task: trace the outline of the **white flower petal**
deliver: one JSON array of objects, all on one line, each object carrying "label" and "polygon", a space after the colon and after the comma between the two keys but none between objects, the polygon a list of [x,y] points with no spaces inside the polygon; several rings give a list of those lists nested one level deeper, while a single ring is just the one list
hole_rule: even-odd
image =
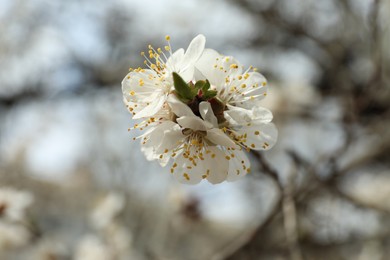
[{"label": "white flower petal", "polygon": [[178,71],[177,65],[181,62],[184,56],[184,49],[182,48],[180,48],[171,55],[168,59],[166,63],[167,67],[168,73],[172,73],[174,71]]},{"label": "white flower petal", "polygon": [[[156,91],[158,89],[163,89],[164,86],[157,80],[158,76],[156,72],[152,70],[146,69],[141,72],[134,72],[136,71],[131,72],[123,79],[122,84],[122,92],[125,97],[129,100],[135,101],[139,101],[140,98],[146,98]],[[157,86],[154,84],[158,84]]]},{"label": "white flower petal", "polygon": [[164,121],[159,124],[153,126],[146,132],[141,136],[144,137],[148,139],[148,143],[151,143],[151,145],[156,146],[160,145],[162,141],[162,137],[163,137],[165,131],[167,130],[176,129],[174,128],[178,125],[175,122],[171,121]]},{"label": "white flower petal", "polygon": [[172,128],[164,131],[164,133],[162,137],[161,144],[156,148],[156,152],[160,154],[165,153],[168,151],[170,151],[176,147],[178,147],[182,142],[183,144],[183,140],[186,136],[183,135],[181,127],[179,125],[175,124]]},{"label": "white flower petal", "polygon": [[267,89],[266,84],[266,80],[263,75],[257,72],[248,72],[247,75],[247,79],[241,78],[243,79],[237,82],[238,89],[240,92],[234,95],[232,95],[233,99],[232,103],[241,106],[245,108],[251,108],[254,106],[258,105],[258,102],[265,97]]},{"label": "white flower petal", "polygon": [[189,160],[188,158],[184,157],[183,153],[179,155],[178,155],[175,161],[176,167],[173,167],[173,174],[176,179],[181,183],[190,184],[195,184],[199,183],[202,179],[202,174],[203,176],[204,172],[203,164],[199,162],[199,159],[195,166],[194,162]]},{"label": "white flower petal", "polygon": [[242,65],[235,59],[233,57],[220,55],[219,53],[214,50],[210,49],[205,49],[202,55],[197,62],[195,66],[210,82],[211,84],[215,86],[217,90],[221,90],[224,86],[228,77],[231,78],[238,76],[242,73]]},{"label": "white flower petal", "polygon": [[205,160],[201,162],[203,162],[205,171],[206,171],[207,179],[210,183],[215,184],[223,182],[227,178],[229,164],[227,159],[226,158],[226,154],[216,147],[210,146],[212,147],[208,147],[209,153],[205,155]]},{"label": "white flower petal", "polygon": [[272,113],[268,109],[261,107],[258,106],[254,107],[250,110],[239,107],[228,105],[228,110],[223,112],[225,117],[232,126],[252,124],[253,125],[261,123],[267,123],[272,121],[273,117]]},{"label": "white flower petal", "polygon": [[255,150],[267,150],[271,148],[275,145],[277,139],[278,133],[277,129],[273,123],[263,124],[255,125],[247,127],[243,127],[237,132],[241,135],[246,135],[246,141],[243,143],[249,148]]},{"label": "white flower petal", "polygon": [[133,116],[133,119],[137,119],[145,117],[151,117],[157,113],[163,106],[167,98],[167,96],[163,95],[164,96],[159,96],[152,102],[143,109],[137,113]]},{"label": "white flower petal", "polygon": [[174,94],[170,94],[168,97],[167,102],[168,100],[168,105],[171,107],[172,111],[175,115],[179,117],[186,116],[195,116],[191,109],[185,104],[177,98]]},{"label": "white flower petal", "polygon": [[273,117],[273,115],[271,111],[263,107],[257,106],[252,108],[252,116],[253,124],[260,123],[258,122],[264,123],[268,123],[272,121]]},{"label": "white flower petal", "polygon": [[246,125],[250,122],[252,121],[252,114],[250,110],[245,109],[238,107],[228,105],[228,108],[229,110],[224,111],[224,115],[225,119],[229,122],[229,125],[234,126]]},{"label": "white flower petal", "polygon": [[[217,58],[221,58],[222,56],[216,51],[212,49],[205,49],[202,55],[198,60],[195,65],[195,66],[200,73],[209,80],[212,85],[216,85],[221,83],[219,77],[214,73],[214,69],[213,67],[216,62]],[[196,78],[196,80],[201,80],[204,78]]]},{"label": "white flower petal", "polygon": [[206,40],[204,36],[205,35],[200,34],[193,39],[189,45],[183,57],[181,66],[184,70],[188,65],[194,65],[194,64],[199,58],[202,54],[204,50]]},{"label": "white flower petal", "polygon": [[201,115],[204,120],[211,123],[213,127],[218,127],[218,121],[213,111],[210,103],[208,102],[201,102],[199,105],[199,111]]},{"label": "white flower petal", "polygon": [[233,151],[227,151],[231,159],[229,162],[229,169],[228,174],[227,181],[234,181],[246,175],[250,170],[250,162],[244,151],[240,150],[235,150]]},{"label": "white flower petal", "polygon": [[184,116],[182,117],[176,119],[176,120],[181,127],[191,129],[193,130],[196,131],[206,131],[207,129],[206,124],[204,123],[207,123],[200,118],[195,116]]},{"label": "white flower petal", "polygon": [[154,126],[141,136],[141,150],[145,155],[148,160],[153,160],[158,159],[160,154],[156,153],[156,148],[160,146],[162,144],[165,131],[168,130],[174,129],[177,124],[171,121],[165,121],[160,124],[156,126]]},{"label": "white flower petal", "polygon": [[228,137],[222,130],[215,128],[214,128],[207,131],[207,135],[206,138],[214,144],[223,146],[227,147],[238,148],[238,147],[233,140]]},{"label": "white flower petal", "polygon": [[198,68],[194,67],[194,79],[197,81],[202,80],[206,80],[207,78]]},{"label": "white flower petal", "polygon": [[188,66],[185,70],[180,71],[180,75],[185,82],[189,82],[193,80],[194,76],[194,71],[195,67],[192,65]]},{"label": "white flower petal", "polygon": [[167,154],[161,154],[158,159],[158,161],[160,165],[160,166],[165,167],[169,162],[171,157]]}]

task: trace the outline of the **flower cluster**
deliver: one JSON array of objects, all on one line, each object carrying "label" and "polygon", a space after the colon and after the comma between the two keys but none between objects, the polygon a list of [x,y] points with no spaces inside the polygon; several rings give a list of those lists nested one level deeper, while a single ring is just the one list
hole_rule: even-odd
[{"label": "flower cluster", "polygon": [[27,208],[32,204],[33,200],[33,195],[26,191],[20,191],[10,187],[5,186],[0,188],[0,256],[3,249],[15,248],[21,246],[26,245],[31,237],[31,230],[28,228],[29,224],[27,214]]},{"label": "flower cluster", "polygon": [[150,46],[147,54],[141,53],[145,58],[146,69],[142,68],[132,69],[122,82],[122,90],[125,103],[133,118],[143,120],[130,129],[144,130],[143,134],[133,139],[140,139],[142,150],[148,160],[158,160],[162,166],[170,165],[170,171],[178,181],[184,183],[195,184],[206,178],[212,184],[235,180],[250,172],[250,163],[245,153],[251,149],[256,150],[268,150],[275,144],[277,137],[277,130],[272,121],[272,113],[259,105],[259,101],[267,95],[266,79],[252,67],[245,71],[241,64],[231,56],[225,56],[212,49],[205,49],[205,39],[204,35],[198,35],[191,42],[186,51],[182,48],[172,53],[169,36],[165,37],[168,43],[163,49]]}]

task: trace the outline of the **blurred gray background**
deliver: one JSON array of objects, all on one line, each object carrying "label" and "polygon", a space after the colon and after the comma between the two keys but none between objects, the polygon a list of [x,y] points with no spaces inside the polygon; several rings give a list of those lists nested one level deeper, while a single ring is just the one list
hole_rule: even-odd
[{"label": "blurred gray background", "polygon": [[[235,0],[186,0],[123,0],[103,1],[81,0],[58,1],[40,0],[0,0],[0,259],[189,259],[390,259],[390,60],[390,1],[386,0]],[[262,104],[272,110],[280,135],[277,145],[269,152],[251,154],[253,173],[238,182],[213,185],[205,183],[195,186],[180,185],[156,162],[147,162],[127,128],[132,126],[131,117],[123,105],[120,83],[130,67],[143,66],[143,60],[139,53],[146,50],[148,44],[163,46],[165,35],[170,35],[173,49],[186,48],[193,37],[200,33],[207,37],[206,46],[235,57],[245,65],[256,67],[269,80],[270,92]],[[11,212],[17,212],[23,217],[13,218]]]}]

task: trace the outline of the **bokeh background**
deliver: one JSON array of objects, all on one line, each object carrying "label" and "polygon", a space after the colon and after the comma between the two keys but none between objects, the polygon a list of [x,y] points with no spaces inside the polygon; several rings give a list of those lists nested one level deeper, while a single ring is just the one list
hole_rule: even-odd
[{"label": "bokeh background", "polygon": [[[229,0],[142,0],[93,1],[89,0],[51,1],[46,0],[0,0],[0,259],[104,259],[228,260],[254,259],[390,259],[390,22],[390,0]],[[237,182],[212,185],[205,183],[195,186],[179,185],[159,163],[146,161],[127,129],[132,126],[131,117],[123,105],[120,83],[130,67],[143,66],[143,60],[139,53],[147,49],[147,45],[164,46],[164,35],[170,35],[173,49],[186,48],[192,38],[201,32],[207,37],[206,46],[235,57],[245,65],[253,65],[269,79],[270,93],[262,104],[272,110],[280,133],[278,144],[269,152],[251,154],[253,173]]]}]

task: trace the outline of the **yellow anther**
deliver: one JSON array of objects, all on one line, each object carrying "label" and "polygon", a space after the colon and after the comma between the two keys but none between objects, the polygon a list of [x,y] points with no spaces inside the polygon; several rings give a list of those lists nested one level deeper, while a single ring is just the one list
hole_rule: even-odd
[{"label": "yellow anther", "polygon": [[261,133],[259,131],[255,131],[254,133],[255,135],[259,135]]},{"label": "yellow anther", "polygon": [[230,68],[235,69],[239,68],[238,67],[238,65],[236,64],[232,64],[231,63]]},{"label": "yellow anther", "polygon": [[191,143],[193,145],[197,145],[200,143],[196,140],[192,140]]},{"label": "yellow anther", "polygon": [[170,36],[168,35],[166,35],[165,38],[168,42],[170,40]]}]

